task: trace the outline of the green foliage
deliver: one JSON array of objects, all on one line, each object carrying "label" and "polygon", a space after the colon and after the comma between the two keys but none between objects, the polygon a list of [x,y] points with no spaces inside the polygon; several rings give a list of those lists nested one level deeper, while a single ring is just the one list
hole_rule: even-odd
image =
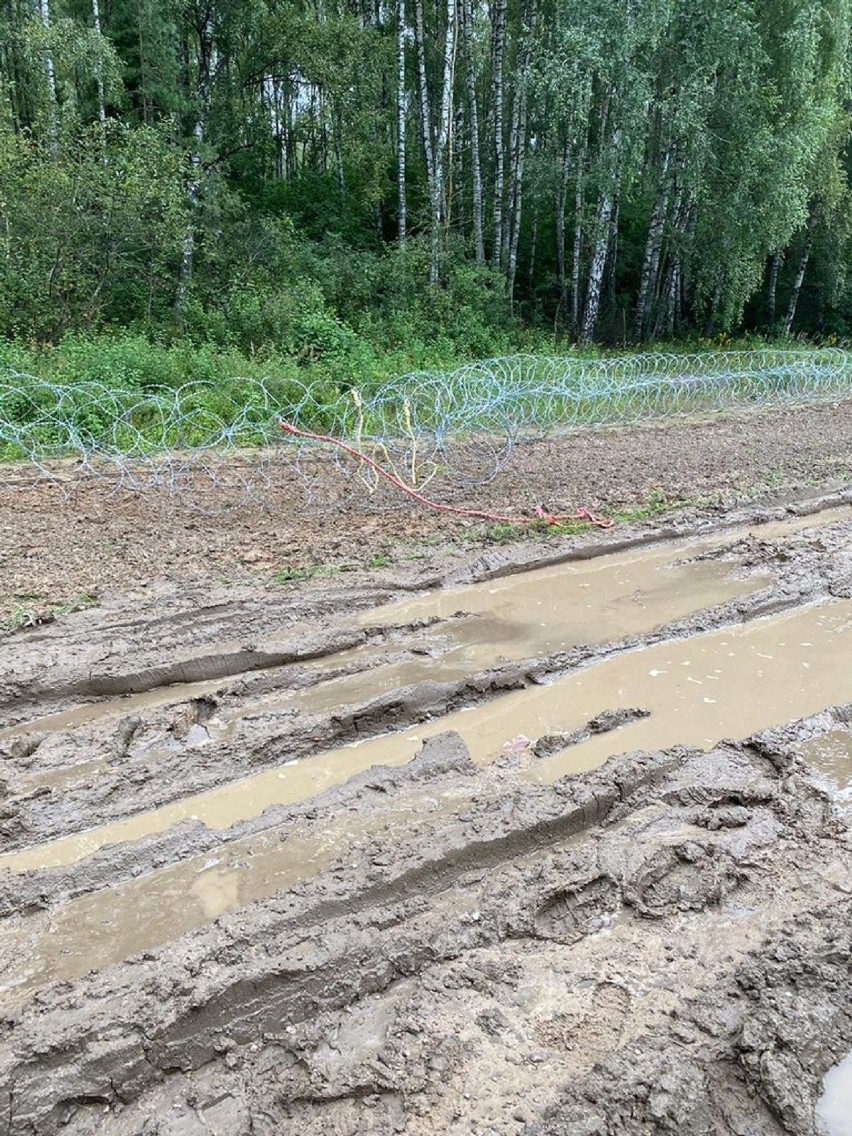
[{"label": "green foliage", "polygon": [[[422,68],[412,5],[404,6],[402,80],[397,67],[394,6],[254,0],[169,4],[164,0],[117,0],[100,6],[98,31],[89,0],[6,0],[0,6],[0,336],[61,345],[67,371],[141,389],[186,377],[177,355],[155,353],[182,339],[205,375],[213,373],[204,360],[234,353],[248,365],[273,359],[289,374],[319,373],[336,386],[379,384],[387,374],[537,346],[554,331],[577,339],[585,310],[594,309],[593,333],[606,342],[766,327],[766,261],[778,254],[776,327],[799,300],[799,263],[808,268],[796,325],[811,333],[846,334],[852,325],[848,173],[850,0],[538,0],[508,5],[502,87],[495,70],[495,5],[473,2],[470,54],[453,29],[453,6],[425,5]],[[478,143],[486,256],[503,244],[488,267],[473,262],[474,142]],[[406,240],[396,242],[402,143],[405,148]],[[93,339],[116,344],[101,360],[87,350]],[[438,157],[443,161],[437,213],[432,194]],[[502,198],[496,201],[498,153],[504,166]],[[447,42],[456,65],[444,82]],[[498,94],[503,106],[503,135],[496,133]],[[496,234],[491,222],[502,211],[505,230]],[[474,138],[470,94],[479,114]]]},{"label": "green foliage", "polygon": [[161,131],[150,128],[131,130],[113,122],[104,127],[94,126],[79,131],[60,160],[50,161],[41,145],[24,135],[0,135],[0,233],[5,234],[4,254],[0,259],[0,330],[40,340],[55,340],[71,329],[162,317],[171,291],[185,225],[186,202],[181,187],[183,160]]}]

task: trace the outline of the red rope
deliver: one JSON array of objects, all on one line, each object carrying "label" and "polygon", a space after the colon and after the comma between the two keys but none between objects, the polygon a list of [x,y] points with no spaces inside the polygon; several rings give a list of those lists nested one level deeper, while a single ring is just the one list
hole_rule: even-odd
[{"label": "red rope", "polygon": [[572,514],[550,514],[540,506],[536,506],[535,517],[522,517],[501,515],[484,511],[460,508],[435,502],[408,486],[399,478],[367,455],[337,438],[302,430],[280,419],[278,425],[283,432],[292,436],[336,446],[366,464],[398,490],[431,509],[456,515],[506,524],[528,524],[540,519],[551,525],[574,521],[584,521],[591,525],[608,529],[615,523],[611,520],[597,517],[584,507],[580,507]]}]

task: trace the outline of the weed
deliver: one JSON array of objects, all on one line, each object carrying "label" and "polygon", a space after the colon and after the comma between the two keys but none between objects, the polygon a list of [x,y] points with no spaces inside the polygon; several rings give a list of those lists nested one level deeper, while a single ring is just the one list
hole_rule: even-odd
[{"label": "weed", "polygon": [[11,634],[21,630],[37,626],[46,621],[43,616],[40,616],[36,609],[15,599],[11,606],[11,614],[3,625],[3,629],[6,633]]},{"label": "weed", "polygon": [[[524,525],[499,523],[470,532],[470,539],[492,544],[508,544],[529,540],[536,540],[580,534],[589,531],[589,524],[582,520],[553,524],[537,520]],[[692,499],[668,499],[661,487],[652,491],[645,502],[632,508],[619,511],[611,515],[614,521],[621,524],[646,520],[677,510],[689,507],[699,507],[710,503],[704,500]]]},{"label": "weed", "polygon": [[334,575],[342,571],[346,570],[346,566],[323,564],[301,568],[288,566],[275,573],[273,579],[276,584],[283,585],[300,582],[317,577],[326,577]]},{"label": "weed", "polygon": [[300,582],[313,576],[313,569],[305,568],[286,567],[277,572],[274,577],[274,583],[282,585],[290,583]]},{"label": "weed", "polygon": [[59,617],[81,611],[98,604],[98,597],[92,594],[84,593],[79,596],[54,606],[50,610],[53,617]]},{"label": "weed", "polygon": [[369,569],[378,569],[386,567],[390,561],[388,555],[376,554],[366,563]]},{"label": "weed", "polygon": [[10,635],[16,632],[46,625],[63,616],[86,609],[97,604],[97,597],[87,593],[48,607],[37,607],[31,602],[40,598],[37,594],[17,594],[12,599],[10,616],[0,626],[0,630]]},{"label": "weed", "polygon": [[633,508],[622,510],[616,513],[613,518],[618,523],[627,523],[651,519],[670,512],[689,507],[697,507],[705,503],[696,499],[677,498],[673,499],[668,499],[662,489],[654,489],[645,502]]}]

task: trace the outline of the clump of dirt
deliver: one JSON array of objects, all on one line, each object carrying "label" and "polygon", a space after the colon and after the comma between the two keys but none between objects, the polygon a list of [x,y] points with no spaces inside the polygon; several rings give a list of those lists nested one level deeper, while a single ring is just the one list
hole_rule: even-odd
[{"label": "clump of dirt", "polygon": [[650,717],[652,711],[642,708],[622,708],[613,710],[605,710],[588,721],[586,725],[580,729],[569,733],[546,735],[538,739],[533,748],[535,755],[542,758],[549,757],[571,746],[586,740],[594,735],[608,732],[635,721]]}]

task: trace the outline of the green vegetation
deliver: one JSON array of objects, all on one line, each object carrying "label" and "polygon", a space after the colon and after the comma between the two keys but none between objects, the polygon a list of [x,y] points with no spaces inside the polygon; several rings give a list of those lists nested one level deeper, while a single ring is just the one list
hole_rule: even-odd
[{"label": "green vegetation", "polygon": [[21,371],[136,390],[228,376],[317,377],[337,387],[376,387],[393,374],[516,352],[748,333],[845,337],[852,332],[852,290],[849,283],[849,0],[519,0],[321,4],[260,0],[117,0],[101,6],[88,0],[0,0],[0,341],[0,362]]},{"label": "green vegetation", "polygon": [[51,623],[56,619],[97,605],[98,601],[97,597],[87,593],[57,604],[38,605],[34,602],[40,597],[33,595],[16,595],[11,598],[11,615],[4,621],[0,622],[0,632],[9,634]]},{"label": "green vegetation", "polygon": [[[470,530],[470,539],[488,544],[507,544],[530,540],[543,540],[589,532],[589,523],[585,521],[571,521],[554,524],[539,519],[526,524],[514,524],[498,523],[489,525],[481,529]],[[629,509],[623,509],[606,516],[617,524],[623,524],[651,519],[683,509],[705,505],[706,501],[677,498],[669,499],[660,491],[653,491],[647,500]]]}]

